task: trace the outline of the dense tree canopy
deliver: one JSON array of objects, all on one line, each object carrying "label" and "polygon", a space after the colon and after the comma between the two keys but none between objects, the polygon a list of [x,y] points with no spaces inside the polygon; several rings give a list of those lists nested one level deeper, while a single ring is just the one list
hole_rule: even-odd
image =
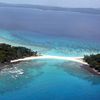
[{"label": "dense tree canopy", "polygon": [[0,63],[3,63],[10,62],[10,60],[21,58],[31,56],[37,56],[37,51],[35,52],[30,49],[23,47],[17,47],[6,44],[0,44]]},{"label": "dense tree canopy", "polygon": [[99,71],[100,73],[100,54],[95,54],[97,55],[84,56],[84,60],[90,65],[90,67],[95,69]]}]

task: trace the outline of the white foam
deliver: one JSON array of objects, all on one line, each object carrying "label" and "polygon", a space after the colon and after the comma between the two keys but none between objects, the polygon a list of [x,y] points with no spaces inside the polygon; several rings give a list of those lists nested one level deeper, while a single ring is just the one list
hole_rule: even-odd
[{"label": "white foam", "polygon": [[19,76],[20,75],[24,74],[24,70],[16,67],[11,67],[13,68],[6,68],[1,70],[1,74],[5,74],[10,75],[13,77],[11,78],[15,78]]}]

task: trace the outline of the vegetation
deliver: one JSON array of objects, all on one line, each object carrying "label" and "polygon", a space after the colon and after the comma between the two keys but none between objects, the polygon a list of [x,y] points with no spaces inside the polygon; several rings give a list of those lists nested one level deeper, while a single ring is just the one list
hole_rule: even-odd
[{"label": "vegetation", "polygon": [[0,44],[0,63],[7,63],[11,61],[12,60],[26,57],[31,56],[37,56],[37,50],[36,52],[32,51],[30,51],[32,50],[24,47],[17,47],[6,44]]},{"label": "vegetation", "polygon": [[99,73],[100,71],[100,54],[95,54],[97,55],[84,56],[84,60],[91,66],[89,67],[96,69]]}]

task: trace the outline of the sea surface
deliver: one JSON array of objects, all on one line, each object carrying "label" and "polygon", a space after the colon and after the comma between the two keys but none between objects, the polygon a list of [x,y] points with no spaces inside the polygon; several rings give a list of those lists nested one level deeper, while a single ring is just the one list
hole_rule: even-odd
[{"label": "sea surface", "polygon": [[[27,47],[44,55],[69,56],[84,56],[84,55],[100,53],[100,14],[91,14],[78,12],[66,11],[60,11],[48,10],[27,8],[9,7],[0,7],[0,43],[7,43],[16,46],[23,46]],[[0,100],[100,100],[100,76],[96,75],[95,75],[82,67],[83,65],[75,62],[58,60],[52,60],[46,59],[44,60],[35,60],[18,63],[9,67],[9,68],[2,69],[0,72]]]}]

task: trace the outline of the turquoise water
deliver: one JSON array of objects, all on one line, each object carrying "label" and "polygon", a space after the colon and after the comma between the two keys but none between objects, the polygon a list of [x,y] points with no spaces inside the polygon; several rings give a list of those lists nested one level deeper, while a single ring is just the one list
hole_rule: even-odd
[{"label": "turquoise water", "polygon": [[[99,35],[100,30],[99,27],[100,23],[99,18],[100,20],[100,15],[93,15],[77,13],[67,12],[62,12],[39,10],[14,8],[2,8],[4,7],[0,8],[0,42],[7,43],[14,45],[21,46],[25,46],[32,49],[32,50],[36,50],[40,53],[49,55],[66,56],[82,56],[88,54],[99,53],[100,51],[100,33]],[[0,100],[99,100],[100,98],[100,76],[92,74],[92,73],[83,68],[81,64],[73,62],[68,61],[52,60],[47,59],[43,60],[36,60],[24,62],[22,62],[18,64],[12,65],[13,67],[6,68],[0,71]],[[1,19],[4,18],[3,20]]]},{"label": "turquoise water", "polygon": [[[81,65],[77,63],[71,62],[67,62],[52,60],[38,60],[34,61],[33,61],[21,63],[17,65],[16,66],[15,64],[13,69],[10,69],[2,70],[0,74],[0,100],[9,100],[7,99],[14,100],[28,100],[26,99],[33,100],[67,100],[73,100],[73,98],[75,99],[82,100],[86,99],[87,100],[95,100],[93,99],[99,100],[100,94],[99,95],[100,89],[100,77],[98,76],[93,75],[80,67]],[[20,74],[20,72],[23,72],[23,74]],[[19,74],[18,72],[19,70]]]},{"label": "turquoise water", "polygon": [[[83,99],[90,100],[99,100],[100,96],[100,76],[94,75],[85,69],[81,67],[82,65],[78,63],[66,61],[54,60],[34,60],[36,61],[23,62],[19,64],[13,65],[13,68],[3,69],[0,74],[0,100],[9,100],[7,99],[14,100],[28,100],[26,99],[33,100],[73,100],[73,98],[76,100],[85,100]],[[15,45],[19,45],[19,44],[23,46],[29,47],[34,50],[37,50],[43,54],[55,55],[72,56],[82,56],[85,54],[98,53],[100,50],[100,45],[97,43],[92,41],[88,42],[83,40],[71,39],[67,39],[63,37],[51,38],[47,36],[36,36],[33,34],[25,33],[25,35],[19,32],[7,31],[1,30],[1,35],[0,33],[1,41]]]},{"label": "turquoise water", "polygon": [[87,40],[89,39],[86,40],[77,38],[69,38],[62,35],[63,36],[52,37],[54,36],[46,36],[42,34],[28,32],[16,31],[7,31],[1,30],[0,33],[1,40],[0,42],[4,41],[5,42],[10,43],[14,45],[19,45],[28,47],[34,50],[37,50],[39,53],[51,55],[56,55],[60,56],[58,55],[67,56],[83,56],[87,54],[99,53],[100,52],[100,48],[99,41],[95,40],[89,40],[91,39]]}]

